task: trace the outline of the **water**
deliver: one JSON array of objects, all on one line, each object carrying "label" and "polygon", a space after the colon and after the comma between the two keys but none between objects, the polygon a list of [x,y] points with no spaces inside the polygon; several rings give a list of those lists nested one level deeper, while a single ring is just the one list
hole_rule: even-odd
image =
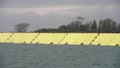
[{"label": "water", "polygon": [[105,46],[107,47],[97,46],[77,46],[57,45],[34,45],[16,44],[0,44],[0,68],[120,68],[120,47],[111,47]]}]

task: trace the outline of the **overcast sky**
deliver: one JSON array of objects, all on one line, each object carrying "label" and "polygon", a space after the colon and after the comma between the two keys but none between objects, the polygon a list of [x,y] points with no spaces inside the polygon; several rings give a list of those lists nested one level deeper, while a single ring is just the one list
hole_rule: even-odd
[{"label": "overcast sky", "polygon": [[78,16],[82,16],[83,17],[87,19],[85,20],[91,20],[95,19],[98,20],[107,18],[111,18],[119,23],[120,23],[120,0],[0,0],[0,31],[5,31],[3,32],[12,31],[14,30],[14,25],[18,24],[19,23],[29,23],[32,25],[29,27],[29,31],[41,28],[55,28],[61,25],[67,24],[71,22],[74,18]]}]

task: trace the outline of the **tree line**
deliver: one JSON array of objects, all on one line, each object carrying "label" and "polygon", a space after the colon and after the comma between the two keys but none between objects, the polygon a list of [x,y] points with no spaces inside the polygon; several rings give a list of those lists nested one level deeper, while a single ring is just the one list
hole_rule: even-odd
[{"label": "tree line", "polygon": [[[73,32],[80,33],[78,32],[83,33],[120,33],[120,23],[115,22],[115,21],[110,18],[108,18],[101,20],[98,22],[96,20],[92,20],[88,22],[84,22],[84,19],[86,18],[81,17],[77,17],[75,20],[70,23],[66,25],[62,25],[57,28],[46,28],[38,29],[31,32],[39,32],[44,33],[42,32],[47,33],[58,33],[56,32],[61,33],[69,33]],[[27,31],[27,27],[31,24],[24,23],[20,23],[22,24],[15,25],[15,28],[16,32],[26,32]]]},{"label": "tree line", "polygon": [[77,17],[76,20],[72,21],[71,23],[66,25],[62,25],[55,29],[49,28],[45,28],[36,30],[33,32],[74,32],[89,33],[120,33],[120,23],[118,23],[113,20],[109,18],[104,19],[99,21],[100,22],[96,22],[96,20],[88,21],[90,22],[83,23],[83,19],[85,19],[81,17]]}]

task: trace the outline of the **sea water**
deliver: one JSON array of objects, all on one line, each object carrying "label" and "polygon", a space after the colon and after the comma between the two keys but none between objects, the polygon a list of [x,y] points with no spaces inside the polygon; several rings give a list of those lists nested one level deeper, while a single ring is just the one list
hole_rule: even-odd
[{"label": "sea water", "polygon": [[67,45],[41,45],[23,44],[0,44],[0,68],[120,68],[120,47],[118,46],[114,47],[106,46],[89,46],[81,45],[83,46]]}]

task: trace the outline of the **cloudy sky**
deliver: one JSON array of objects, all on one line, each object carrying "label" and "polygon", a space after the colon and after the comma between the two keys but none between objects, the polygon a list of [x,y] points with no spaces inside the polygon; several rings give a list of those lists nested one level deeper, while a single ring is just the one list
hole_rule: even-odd
[{"label": "cloudy sky", "polygon": [[0,0],[0,31],[6,32],[9,31],[14,31],[14,25],[18,24],[19,23],[30,23],[29,31],[41,28],[55,28],[61,25],[67,24],[74,20],[76,16],[77,17],[80,16],[86,18],[87,21],[95,19],[98,20],[107,18],[111,18],[116,21],[120,23],[120,0]]}]

